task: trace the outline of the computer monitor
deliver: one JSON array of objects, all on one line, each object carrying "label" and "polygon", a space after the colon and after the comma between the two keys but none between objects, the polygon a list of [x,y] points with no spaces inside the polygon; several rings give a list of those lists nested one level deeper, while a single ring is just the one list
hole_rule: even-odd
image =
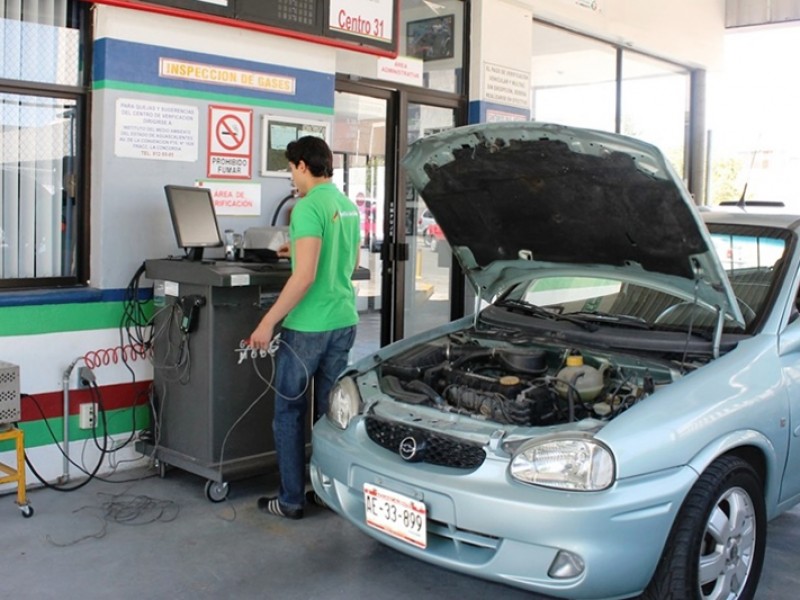
[{"label": "computer monitor", "polygon": [[211,193],[208,188],[172,185],[166,185],[165,190],[172,223],[178,246],[185,250],[187,259],[194,261],[202,260],[204,249],[208,247],[219,247],[224,245],[219,229]]}]

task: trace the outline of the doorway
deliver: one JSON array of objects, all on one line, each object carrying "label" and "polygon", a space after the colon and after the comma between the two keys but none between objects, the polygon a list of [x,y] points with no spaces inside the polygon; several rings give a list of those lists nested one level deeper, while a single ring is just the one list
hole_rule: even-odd
[{"label": "doorway", "polygon": [[358,207],[362,224],[359,265],[368,271],[370,277],[354,281],[360,320],[352,356],[354,360],[373,353],[383,346],[463,314],[463,302],[453,302],[454,290],[464,289],[452,281],[452,259],[447,245],[436,235],[435,222],[418,194],[407,181],[399,164],[410,143],[423,136],[454,127],[462,114],[458,101],[449,96],[424,91],[404,91],[361,82],[356,83],[342,78],[337,83],[331,144],[334,157],[334,182]]}]

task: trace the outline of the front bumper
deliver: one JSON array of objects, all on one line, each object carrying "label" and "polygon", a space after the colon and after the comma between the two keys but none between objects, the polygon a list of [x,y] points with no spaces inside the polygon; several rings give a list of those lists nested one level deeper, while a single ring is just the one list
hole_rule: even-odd
[{"label": "front bumper", "polygon": [[[528,485],[513,481],[507,473],[508,458],[490,455],[477,470],[467,471],[418,463],[407,463],[396,454],[373,443],[366,434],[361,419],[354,420],[345,432],[335,427],[324,417],[314,426],[311,477],[313,487],[328,505],[370,536],[402,552],[432,564],[547,595],[577,599],[626,598],[640,593],[651,580],[679,506],[698,476],[690,467],[683,467],[617,482],[611,489],[601,492],[567,492]],[[423,551],[366,525],[363,486],[367,482],[426,503],[428,543]],[[555,579],[547,574],[560,549],[580,555],[586,567],[580,575],[570,579]]]}]

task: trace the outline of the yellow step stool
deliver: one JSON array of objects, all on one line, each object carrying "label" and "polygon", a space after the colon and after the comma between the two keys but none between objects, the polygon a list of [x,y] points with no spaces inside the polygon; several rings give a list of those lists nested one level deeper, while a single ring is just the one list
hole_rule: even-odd
[{"label": "yellow step stool", "polygon": [[24,444],[24,435],[23,431],[16,427],[11,426],[7,429],[3,429],[0,425],[0,441],[15,440],[17,464],[15,469],[3,463],[0,463],[0,471],[6,475],[0,478],[0,484],[11,483],[17,483],[17,503],[22,513],[23,517],[28,518],[32,516],[34,512],[33,507],[27,502],[26,495],[26,478]]}]

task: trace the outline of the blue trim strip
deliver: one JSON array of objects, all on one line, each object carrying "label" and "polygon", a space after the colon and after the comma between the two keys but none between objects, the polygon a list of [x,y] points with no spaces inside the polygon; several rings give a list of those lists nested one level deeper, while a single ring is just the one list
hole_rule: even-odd
[{"label": "blue trim strip", "polygon": [[[127,289],[115,289],[101,290],[93,288],[62,289],[5,292],[0,292],[0,307],[48,305],[123,301],[126,297]],[[138,289],[138,300],[145,301],[152,299],[153,293],[152,288]]]},{"label": "blue trim strip", "polygon": [[[242,98],[265,99],[284,102],[293,102],[332,109],[334,104],[335,74],[298,69],[290,67],[231,58],[224,56],[193,52],[107,38],[103,38],[94,43],[93,81],[104,81],[108,80],[211,94],[229,94]],[[249,88],[161,77],[159,73],[159,58],[166,58],[227,68],[251,71],[268,76],[290,77],[295,80],[295,94],[284,94]]]},{"label": "blue trim strip", "polygon": [[[468,116],[468,122],[471,124],[482,123],[490,121],[517,120],[530,120],[530,110],[507,106],[495,103],[483,101],[473,101],[469,103]],[[490,113],[487,119],[487,111]]]}]

